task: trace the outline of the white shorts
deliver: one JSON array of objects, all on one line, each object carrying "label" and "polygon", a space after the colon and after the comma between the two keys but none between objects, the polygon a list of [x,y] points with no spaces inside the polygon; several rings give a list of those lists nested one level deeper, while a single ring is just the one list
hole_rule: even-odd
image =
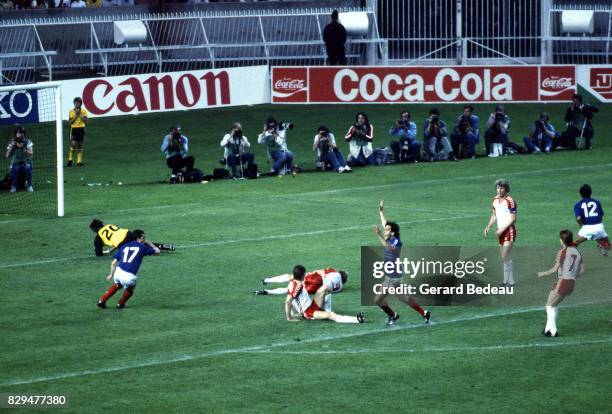
[{"label": "white shorts", "polygon": [[607,236],[602,222],[598,224],[590,225],[583,225],[580,229],[578,235],[588,240],[597,240],[608,237]]},{"label": "white shorts", "polygon": [[116,267],[114,275],[114,282],[121,284],[124,288],[131,287],[135,287],[137,283],[137,276],[123,270],[119,267]]}]

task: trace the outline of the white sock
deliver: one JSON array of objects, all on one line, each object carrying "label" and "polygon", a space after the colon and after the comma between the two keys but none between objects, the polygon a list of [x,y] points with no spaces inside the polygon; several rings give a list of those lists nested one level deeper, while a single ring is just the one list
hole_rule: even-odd
[{"label": "white sock", "polygon": [[331,294],[327,294],[325,297],[324,302],[324,310],[328,312],[332,311],[331,310],[331,300],[332,302],[331,296],[332,296]]},{"label": "white sock", "polygon": [[552,312],[552,307],[548,306],[546,306],[546,310],[547,318],[546,325],[544,331],[544,332],[551,331]]},{"label": "white sock", "polygon": [[357,317],[353,316],[340,315],[336,315],[335,322],[340,323],[359,323]]},{"label": "white sock", "polygon": [[504,268],[504,283],[510,284],[514,284],[513,273],[513,263],[511,259],[509,260],[503,264]]},{"label": "white sock", "polygon": [[555,307],[548,306],[546,307],[547,317],[547,323],[545,328],[545,332],[550,331],[551,335],[555,335],[557,331],[556,322],[556,316],[559,308]]},{"label": "white sock", "polygon": [[274,289],[266,289],[266,292],[270,295],[286,295],[287,293],[287,288],[276,288]]},{"label": "white sock", "polygon": [[264,280],[265,283],[280,283],[289,282],[290,278],[290,275],[288,274],[284,274],[282,275],[266,278]]}]

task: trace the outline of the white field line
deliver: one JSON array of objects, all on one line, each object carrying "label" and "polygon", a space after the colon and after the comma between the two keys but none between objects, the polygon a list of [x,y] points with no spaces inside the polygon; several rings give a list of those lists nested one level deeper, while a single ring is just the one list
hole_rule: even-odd
[{"label": "white field line", "polygon": [[[1,387],[38,383],[94,375],[125,371],[133,369],[171,364],[221,356],[231,354],[262,352],[268,352],[273,349],[303,344],[317,343],[345,339],[418,328],[424,328],[457,323],[518,314],[542,311],[542,307],[531,307],[527,308],[519,308],[508,311],[482,314],[456,318],[438,322],[433,321],[428,325],[422,324],[401,325],[390,328],[386,326],[368,330],[355,331],[342,334],[318,336],[304,339],[298,342],[294,340],[254,346],[219,350],[178,356],[166,359],[155,359],[134,363],[96,369],[61,373],[45,376],[29,378],[19,378],[5,381],[0,383]],[[604,302],[596,302],[571,305],[565,307],[574,307]]]},{"label": "white field line", "polygon": [[[307,232],[274,235],[240,239],[223,240],[181,245],[175,246],[179,249],[185,249],[224,245],[266,241],[287,239],[312,236],[346,231],[373,228],[375,224],[368,224],[366,225],[359,225],[340,228],[331,228]],[[84,256],[60,257],[34,261],[5,264],[0,264],[0,269],[41,265],[66,261],[88,259],[94,258],[93,253],[92,255]],[[479,217],[483,215],[471,214],[473,215],[464,215],[426,219],[402,222],[397,223],[403,225],[427,222],[446,221]]]},{"label": "white field line", "polygon": [[[612,163],[599,164],[532,170],[501,174],[497,173],[493,174],[444,178],[438,179],[409,181],[385,184],[356,187],[345,187],[340,189],[284,194],[275,194],[264,196],[257,196],[260,198],[269,199],[284,198],[289,197],[332,194],[336,193],[390,188],[417,185],[439,184],[457,181],[471,180],[475,180],[487,178],[497,178],[503,175],[504,177],[548,173],[548,172],[569,171],[584,169],[592,169],[612,167]],[[106,214],[127,213],[141,211],[146,212],[150,210],[171,208],[192,207],[206,205],[210,205],[210,202],[202,203],[175,204],[147,207],[143,207],[123,209],[116,209],[105,211],[100,211],[94,214],[71,216],[75,218],[90,217],[97,215],[102,216]],[[0,224],[5,224],[23,222],[28,222],[42,220],[53,220],[49,218],[42,219],[34,218],[19,218],[21,219],[6,220],[0,221]]]},{"label": "white field line", "polygon": [[382,353],[386,354],[391,353],[418,353],[441,352],[467,352],[490,351],[500,351],[512,349],[537,348],[542,348],[564,346],[580,346],[598,344],[612,343],[612,337],[607,339],[584,341],[563,342],[556,338],[550,338],[546,342],[542,342],[519,344],[507,344],[487,346],[451,347],[431,347],[408,349],[387,349],[383,348],[369,349],[365,348],[354,350],[347,349],[337,350],[306,350],[300,351],[263,349],[265,350],[247,351],[242,353],[272,354],[283,355],[287,354],[290,355],[312,354],[316,355],[335,354],[347,355],[352,354]]}]

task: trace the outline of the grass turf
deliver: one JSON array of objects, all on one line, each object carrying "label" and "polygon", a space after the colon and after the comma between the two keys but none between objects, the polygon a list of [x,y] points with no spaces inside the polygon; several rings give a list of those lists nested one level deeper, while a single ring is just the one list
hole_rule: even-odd
[{"label": "grass turf", "polygon": [[[378,222],[377,201],[385,198],[387,218],[400,221],[405,245],[495,245],[495,239],[481,237],[489,215],[495,177],[507,176],[518,204],[518,246],[556,246],[559,228],[576,229],[572,212],[580,184],[589,182],[606,209],[612,202],[610,194],[612,159],[610,107],[603,106],[596,118],[595,150],[468,161],[364,168],[350,174],[308,173],[292,177],[173,186],[161,183],[169,174],[158,147],[167,128],[180,122],[198,166],[208,174],[221,156],[220,139],[234,120],[242,121],[261,169],[267,169],[265,149],[256,144],[256,136],[269,112],[297,124],[289,136],[289,146],[304,169],[315,166],[311,146],[315,127],[324,122],[341,138],[357,110],[366,110],[376,129],[376,147],[388,144],[386,131],[400,110],[399,106],[262,106],[91,120],[88,130],[84,168],[65,169],[67,217],[60,219],[39,218],[27,213],[1,216],[0,285],[2,292],[0,393],[69,394],[72,412],[99,412],[122,409],[138,412],[266,412],[332,409],[341,412],[404,411],[408,409],[433,412],[511,410],[529,412],[601,412],[610,408],[609,371],[603,362],[611,349],[609,304],[584,304],[580,285],[560,311],[558,325],[563,336],[549,341],[539,335],[546,316],[541,308],[440,307],[433,309],[432,326],[424,326],[414,311],[394,303],[403,317],[396,329],[384,329],[385,316],[379,309],[359,306],[359,246],[376,243],[372,227]],[[311,269],[329,265],[348,270],[351,276],[344,292],[334,297],[334,309],[345,314],[365,310],[367,324],[285,323],[281,298],[252,296],[261,277],[288,272],[297,261]],[[94,216],[127,228],[144,228],[150,240],[177,243],[177,252],[144,260],[136,293],[124,311],[96,309],[95,302],[108,286],[105,280],[110,260],[91,257],[93,235],[86,226]],[[507,105],[513,121],[511,139],[518,142],[542,107],[534,105]],[[554,124],[561,130],[564,105],[546,105]],[[459,105],[440,106],[447,123],[461,111]],[[420,129],[427,107],[411,107]],[[475,108],[484,123],[489,106]],[[543,305],[548,291],[541,291]]]}]

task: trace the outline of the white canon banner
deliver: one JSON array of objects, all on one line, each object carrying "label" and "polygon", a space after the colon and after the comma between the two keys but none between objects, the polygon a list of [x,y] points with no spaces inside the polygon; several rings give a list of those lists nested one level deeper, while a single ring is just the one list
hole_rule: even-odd
[{"label": "white canon banner", "polygon": [[577,80],[580,85],[602,102],[612,102],[612,65],[581,65],[577,67]]},{"label": "white canon banner", "polygon": [[270,91],[267,65],[222,69],[151,74],[70,80],[63,81],[61,86],[62,100],[62,112],[64,119],[68,119],[68,112],[73,106],[73,97],[82,97],[84,106],[88,111],[90,117],[96,117],[168,111],[199,109],[213,107],[261,104],[270,102]]}]

